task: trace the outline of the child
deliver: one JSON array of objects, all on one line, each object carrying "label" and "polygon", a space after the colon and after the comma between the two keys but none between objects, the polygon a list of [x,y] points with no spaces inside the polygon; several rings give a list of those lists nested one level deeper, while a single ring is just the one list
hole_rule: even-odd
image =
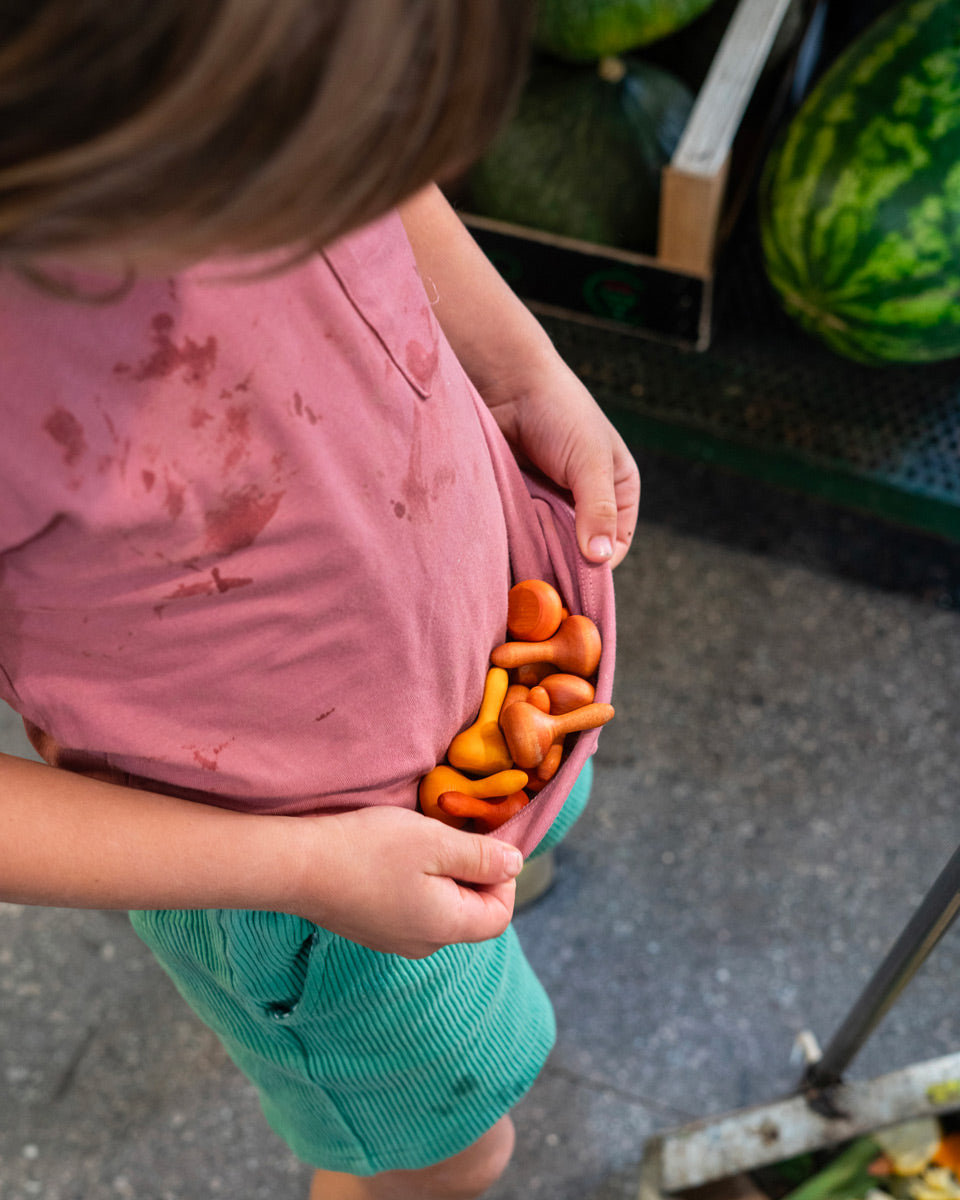
[{"label": "child", "polygon": [[[22,903],[133,909],[133,922],[183,994],[257,1086],[268,1121],[316,1169],[313,1199],[477,1196],[503,1172],[513,1147],[509,1109],[536,1077],[552,1041],[552,1013],[509,928],[520,853],[506,841],[454,829],[416,813],[416,783],[476,711],[491,647],[503,638],[507,587],[555,528],[524,488],[512,454],[573,494],[584,593],[600,588],[631,542],[639,491],[637,469],[616,433],[476,247],[431,181],[461,171],[505,117],[522,69],[528,12],[521,0],[27,0],[0,15],[0,430],[0,695],[20,712],[45,765],[0,756],[0,899]],[[569,777],[536,822],[511,839],[529,851],[570,787]]]}]

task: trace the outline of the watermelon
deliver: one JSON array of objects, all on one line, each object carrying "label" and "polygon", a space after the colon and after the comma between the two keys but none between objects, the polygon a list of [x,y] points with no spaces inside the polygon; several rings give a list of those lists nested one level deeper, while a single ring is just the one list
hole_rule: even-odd
[{"label": "watermelon", "polygon": [[653,42],[679,30],[708,8],[714,0],[539,0],[534,41],[537,47],[560,58],[572,61],[587,61],[620,54]]},{"label": "watermelon", "polygon": [[860,35],[829,68],[785,129],[765,164],[758,198],[765,268],[785,307],[800,325],[849,358],[873,364],[931,362],[960,355],[960,2],[956,0],[901,0]]},{"label": "watermelon", "polygon": [[475,213],[578,239],[647,253],[656,245],[661,170],[671,157],[694,103],[690,90],[670,73],[635,59],[603,59],[597,68],[540,60],[533,68],[514,117],[469,174],[470,201]]}]

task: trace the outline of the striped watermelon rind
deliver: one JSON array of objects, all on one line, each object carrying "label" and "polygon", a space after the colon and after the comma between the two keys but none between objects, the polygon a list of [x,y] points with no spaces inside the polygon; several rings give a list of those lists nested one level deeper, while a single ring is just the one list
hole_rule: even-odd
[{"label": "striped watermelon rind", "polygon": [[960,2],[956,0],[904,0],[878,19],[829,69],[805,101],[768,158],[760,185],[761,238],[767,273],[789,314],[842,355],[865,363],[930,362],[960,355]]}]

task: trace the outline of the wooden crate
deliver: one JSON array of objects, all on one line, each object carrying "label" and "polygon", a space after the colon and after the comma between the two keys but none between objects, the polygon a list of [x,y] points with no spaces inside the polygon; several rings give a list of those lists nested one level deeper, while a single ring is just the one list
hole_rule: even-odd
[{"label": "wooden crate", "polygon": [[[701,351],[709,346],[713,324],[713,297],[717,253],[756,173],[773,124],[790,90],[803,40],[799,32],[808,30],[818,5],[804,0],[740,0],[722,37],[672,160],[662,172],[658,247],[655,255],[640,254],[554,235],[465,212],[462,217],[482,247],[514,289],[536,311],[664,340]],[[754,94],[788,14],[799,34],[763,98]],[[761,119],[748,130],[741,125],[752,101],[762,103]]]}]

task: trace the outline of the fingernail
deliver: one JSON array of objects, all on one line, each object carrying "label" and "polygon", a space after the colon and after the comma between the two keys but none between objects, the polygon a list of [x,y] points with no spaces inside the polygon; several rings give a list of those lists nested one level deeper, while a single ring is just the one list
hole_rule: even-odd
[{"label": "fingernail", "polygon": [[611,558],[613,553],[613,549],[611,539],[605,535],[599,535],[593,537],[588,544],[588,551],[590,558],[598,560],[605,560]]},{"label": "fingernail", "polygon": [[523,857],[519,850],[513,848],[505,852],[505,868],[508,874],[513,875],[517,875],[523,867]]}]

